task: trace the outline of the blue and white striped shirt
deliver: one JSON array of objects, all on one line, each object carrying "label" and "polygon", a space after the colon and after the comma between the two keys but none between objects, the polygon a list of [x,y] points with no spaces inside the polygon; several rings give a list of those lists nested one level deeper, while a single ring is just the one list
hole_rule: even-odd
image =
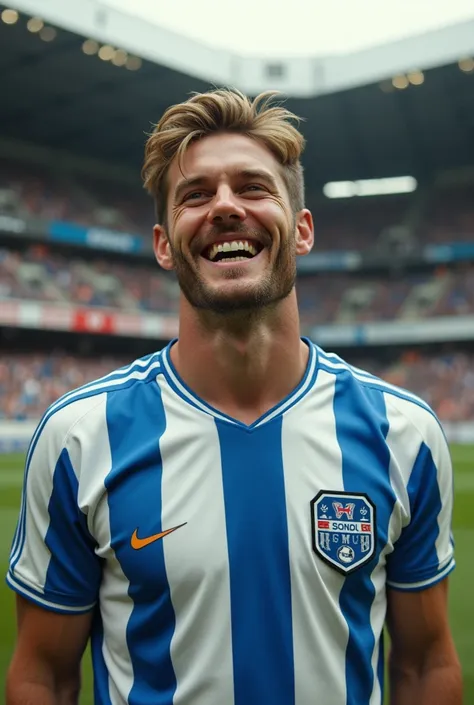
[{"label": "blue and white striped shirt", "polygon": [[92,642],[96,705],[310,705],[381,705],[383,697],[383,649],[381,639],[386,610],[386,585],[399,590],[421,590],[446,577],[454,566],[451,532],[452,472],[448,448],[437,420],[427,405],[412,394],[392,386],[306,341],[311,349],[305,377],[292,394],[248,427],[199,400],[179,377],[170,360],[170,346],[64,396],[48,409],[33,436],[27,459],[21,511],[13,544],[7,581],[13,589],[46,608],[68,614],[95,610]]}]

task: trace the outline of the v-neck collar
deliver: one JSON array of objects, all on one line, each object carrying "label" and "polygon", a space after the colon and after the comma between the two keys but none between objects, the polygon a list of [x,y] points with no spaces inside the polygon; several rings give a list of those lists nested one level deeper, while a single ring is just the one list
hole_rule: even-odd
[{"label": "v-neck collar", "polygon": [[311,389],[315,382],[317,374],[318,355],[316,346],[307,338],[303,336],[302,340],[308,345],[309,355],[304,376],[296,388],[280,402],[257,419],[252,424],[248,425],[218,410],[195,394],[191,388],[182,380],[171,360],[171,347],[177,342],[177,338],[171,340],[162,353],[163,372],[170,386],[177,395],[192,406],[211,415],[217,419],[250,430],[270,421],[283,413],[293,406]]}]

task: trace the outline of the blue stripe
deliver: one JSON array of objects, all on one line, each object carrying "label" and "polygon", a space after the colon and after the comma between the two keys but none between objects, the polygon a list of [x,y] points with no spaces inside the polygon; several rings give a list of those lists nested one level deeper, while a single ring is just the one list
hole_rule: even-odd
[{"label": "blue stripe", "polygon": [[72,466],[67,450],[63,450],[57,462],[53,477],[53,488],[48,507],[50,522],[44,541],[50,551],[51,555],[44,586],[44,598],[60,605],[86,606],[96,602],[101,578],[101,566],[95,551],[96,544],[88,530],[85,516],[78,507],[78,481]]},{"label": "blue stripe", "polygon": [[[11,565],[11,569],[14,570],[23,550],[25,539],[26,505],[26,485],[32,457],[41,434],[50,418],[70,404],[83,399],[92,397],[107,392],[125,388],[140,381],[144,382],[147,381],[146,375],[143,380],[132,379],[125,382],[127,375],[117,376],[112,372],[108,381],[116,381],[117,385],[111,385],[107,387],[100,387],[91,391],[89,388],[92,385],[101,383],[107,378],[102,378],[97,382],[92,382],[78,389],[63,396],[46,411],[36,429],[30,444],[27,456],[24,478],[24,487],[17,529],[15,535],[10,555]],[[127,374],[132,373],[137,371],[146,372],[149,367],[134,369],[132,365]],[[152,378],[156,377],[158,367],[152,370]]]},{"label": "blue stripe", "polygon": [[91,655],[93,667],[94,683],[94,705],[112,705],[109,690],[109,675],[103,653],[104,634],[102,620],[98,607],[95,612],[93,622],[91,634]]},{"label": "blue stripe", "polygon": [[388,447],[385,441],[389,426],[386,414],[383,392],[359,385],[349,372],[337,376],[335,389],[334,406],[337,439],[342,452],[342,467],[344,490],[351,493],[366,493],[376,508],[377,539],[376,552],[371,561],[346,577],[340,595],[340,607],[349,628],[349,634],[346,652],[346,705],[369,705],[375,677],[371,661],[375,646],[375,637],[370,622],[370,614],[375,596],[375,589],[370,576],[387,541],[389,520],[394,506],[395,498],[390,482],[389,470],[390,458]]},{"label": "blue stripe", "polygon": [[220,441],[230,576],[232,636],[235,700],[235,705],[261,705],[266,702],[275,705],[293,705],[295,701],[290,567],[282,451],[282,421],[281,417],[250,431],[242,427],[216,421]]},{"label": "blue stripe", "polygon": [[171,660],[170,646],[175,626],[175,616],[170,597],[162,541],[157,541],[141,550],[132,549],[130,539],[136,528],[140,537],[152,535],[170,527],[162,527],[162,461],[159,443],[166,426],[166,420],[159,385],[136,385],[123,392],[108,395],[107,418],[112,459],[112,469],[105,482],[108,494],[112,548],[129,583],[128,593],[133,602],[133,608],[126,630],[127,642],[134,674],[134,682],[128,698],[128,705],[172,705],[177,683]]},{"label": "blue stripe", "polygon": [[325,371],[336,376],[341,374],[344,375],[349,372],[354,378],[357,384],[370,388],[378,390],[414,404],[428,412],[436,419],[439,425],[439,421],[433,410],[425,401],[408,391],[400,388],[389,385],[381,379],[366,373],[359,372],[346,363],[342,362],[341,367],[335,368],[326,363],[322,358],[320,364],[321,368]]},{"label": "blue stripe", "polygon": [[437,519],[442,508],[442,504],[437,477],[437,469],[432,457],[430,449],[423,443],[420,448],[407,487],[410,505],[411,520],[409,524],[403,531],[397,542],[396,551],[389,557],[388,566],[388,577],[391,582],[398,583],[412,583],[422,581],[436,576],[439,569],[439,562],[435,544],[439,534],[439,528]]}]

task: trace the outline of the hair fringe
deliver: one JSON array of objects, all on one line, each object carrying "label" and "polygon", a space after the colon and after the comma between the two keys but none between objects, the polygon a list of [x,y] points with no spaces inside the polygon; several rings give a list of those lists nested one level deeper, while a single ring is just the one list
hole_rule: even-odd
[{"label": "hair fringe", "polygon": [[192,142],[207,135],[224,131],[241,133],[262,142],[273,154],[282,167],[290,196],[297,201],[294,207],[303,207],[303,180],[300,159],[306,142],[298,127],[302,119],[283,106],[283,99],[276,102],[281,93],[275,90],[268,90],[259,94],[252,100],[236,88],[216,88],[206,93],[192,92],[186,101],[169,107],[147,136],[144,162],[141,173],[145,188],[154,197],[158,214],[164,215],[166,196],[166,174],[173,159],[177,157],[181,172],[185,151]]}]

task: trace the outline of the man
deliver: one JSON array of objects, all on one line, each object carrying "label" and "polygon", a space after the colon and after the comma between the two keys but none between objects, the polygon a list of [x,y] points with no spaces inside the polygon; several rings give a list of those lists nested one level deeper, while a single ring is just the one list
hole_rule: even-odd
[{"label": "man", "polygon": [[18,594],[18,639],[8,676],[7,705],[67,705],[78,702],[80,659],[91,634],[97,705],[380,705],[383,697],[383,628],[386,621],[391,635],[390,688],[392,705],[461,705],[461,676],[447,618],[447,577],[454,565],[451,535],[452,475],[448,449],[437,421],[423,401],[349,365],[300,336],[295,286],[296,257],[308,254],[313,244],[313,221],[303,201],[302,139],[289,113],[264,94],[252,102],[236,91],[221,90],[197,96],[167,111],[148,140],[144,169],[145,183],[155,199],[159,224],[154,227],[154,252],[161,268],[175,270],[182,291],[179,338],[161,351],[64,396],[47,411],[34,436],[28,453],[22,509],[12,550],[8,582]]}]

